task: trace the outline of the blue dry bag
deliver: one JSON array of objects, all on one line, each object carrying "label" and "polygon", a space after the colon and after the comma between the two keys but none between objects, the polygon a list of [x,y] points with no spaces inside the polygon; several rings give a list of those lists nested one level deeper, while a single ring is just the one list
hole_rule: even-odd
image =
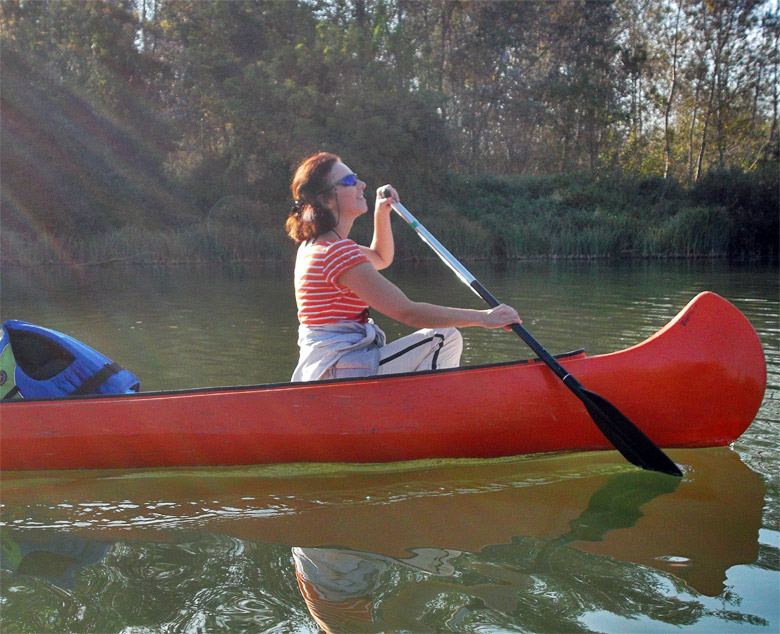
[{"label": "blue dry bag", "polygon": [[92,348],[69,336],[53,330],[18,320],[9,320],[3,323],[0,341],[0,395],[1,399],[56,397],[74,395],[105,394],[137,392],[140,386],[137,377]]}]

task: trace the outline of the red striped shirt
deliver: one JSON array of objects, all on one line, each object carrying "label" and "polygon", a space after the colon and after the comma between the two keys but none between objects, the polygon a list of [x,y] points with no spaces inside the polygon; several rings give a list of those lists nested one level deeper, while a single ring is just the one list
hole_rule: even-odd
[{"label": "red striped shirt", "polygon": [[336,281],[341,274],[358,265],[369,261],[354,241],[347,239],[337,240],[301,246],[298,250],[295,269],[295,288],[299,322],[311,326],[323,325],[343,321],[360,321],[362,317],[361,313],[369,307],[346,287],[341,285]]}]

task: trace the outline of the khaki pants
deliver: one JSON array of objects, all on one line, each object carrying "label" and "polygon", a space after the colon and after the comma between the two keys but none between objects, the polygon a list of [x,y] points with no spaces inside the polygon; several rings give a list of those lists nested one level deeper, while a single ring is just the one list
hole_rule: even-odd
[{"label": "khaki pants", "polygon": [[387,344],[379,349],[380,358],[379,360],[378,375],[394,374],[426,370],[431,370],[455,367],[459,366],[463,345],[462,335],[456,328],[440,328],[438,329],[422,329],[402,338]]}]

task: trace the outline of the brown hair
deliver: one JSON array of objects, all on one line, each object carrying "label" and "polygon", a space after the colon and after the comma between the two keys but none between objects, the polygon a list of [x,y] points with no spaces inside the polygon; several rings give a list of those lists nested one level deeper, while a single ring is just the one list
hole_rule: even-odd
[{"label": "brown hair", "polygon": [[292,181],[291,190],[294,201],[293,207],[287,219],[285,227],[289,235],[295,242],[300,243],[314,238],[334,228],[336,224],[336,220],[330,210],[323,203],[326,195],[332,188],[328,178],[332,168],[340,159],[337,155],[325,152],[320,152],[306,159],[298,166]]}]

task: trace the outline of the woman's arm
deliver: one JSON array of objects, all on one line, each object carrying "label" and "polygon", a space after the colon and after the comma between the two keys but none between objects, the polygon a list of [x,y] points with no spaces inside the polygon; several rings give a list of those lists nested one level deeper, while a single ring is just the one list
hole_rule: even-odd
[{"label": "woman's arm", "polygon": [[480,326],[487,328],[497,328],[504,327],[512,323],[521,323],[516,311],[512,308],[503,304],[488,310],[483,310],[452,308],[421,302],[412,301],[394,284],[382,276],[371,263],[363,263],[341,274],[336,282],[347,287],[364,302],[374,309],[400,322],[415,328],[458,327]]},{"label": "woman's arm", "polygon": [[[373,237],[370,247],[359,247],[378,271],[388,267],[392,263],[394,256],[394,241],[390,217],[392,209],[391,204],[393,200],[399,201],[397,193],[391,185],[385,185],[377,190],[376,202],[374,214],[374,228]],[[390,196],[385,197],[384,193],[389,190]]]}]

